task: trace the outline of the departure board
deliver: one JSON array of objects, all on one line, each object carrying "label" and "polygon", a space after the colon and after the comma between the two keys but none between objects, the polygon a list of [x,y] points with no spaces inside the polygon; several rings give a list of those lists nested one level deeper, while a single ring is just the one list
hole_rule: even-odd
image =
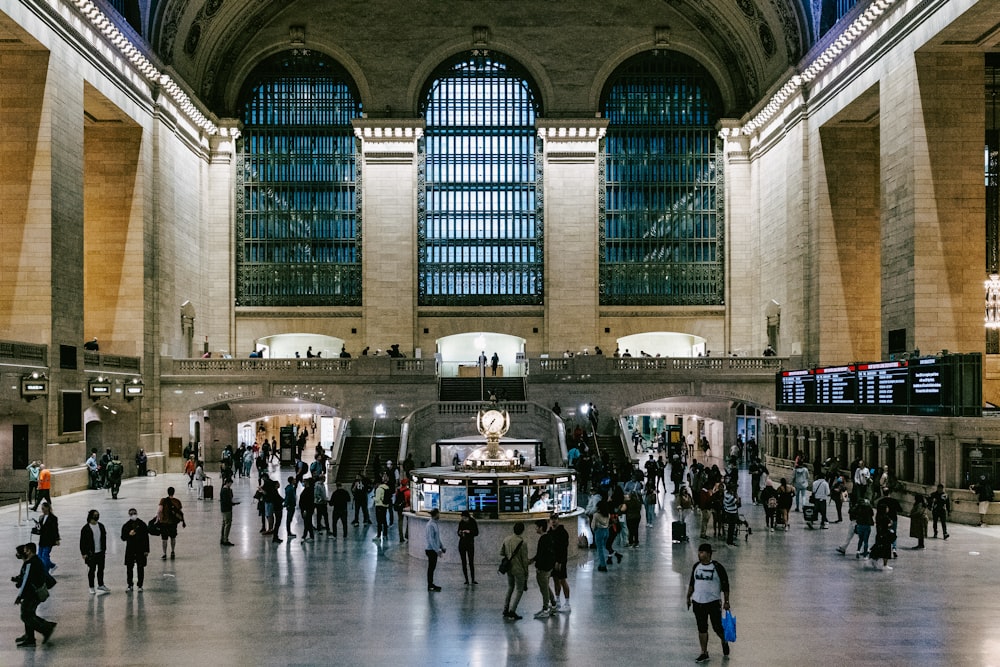
[{"label": "departure board", "polygon": [[776,375],[775,394],[777,410],[800,411],[926,415],[941,416],[982,416],[982,354],[970,353],[870,362],[780,372]]},{"label": "departure board", "polygon": [[931,414],[938,414],[945,403],[945,388],[948,384],[948,368],[933,357],[914,361],[910,367],[909,400],[910,404],[920,412]]},{"label": "departure board", "polygon": [[778,403],[794,406],[806,406],[815,404],[815,379],[811,369],[804,370],[782,371],[780,379],[780,384],[778,388],[780,393]]},{"label": "departure board", "polygon": [[884,406],[906,405],[908,398],[908,392],[910,372],[907,361],[891,361],[887,362],[861,363],[856,366],[857,378],[857,402],[861,411],[879,412]]},{"label": "departure board", "polygon": [[816,405],[833,407],[842,406],[855,406],[857,379],[854,366],[838,366],[836,367],[819,368],[814,370],[816,399]]}]

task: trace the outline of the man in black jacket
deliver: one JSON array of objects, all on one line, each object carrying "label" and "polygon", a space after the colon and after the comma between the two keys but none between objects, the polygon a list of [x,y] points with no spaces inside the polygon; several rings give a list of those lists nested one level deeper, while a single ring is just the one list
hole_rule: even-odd
[{"label": "man in black jacket", "polygon": [[36,647],[35,632],[40,632],[43,637],[42,643],[47,642],[57,624],[36,615],[37,606],[41,603],[38,592],[40,587],[51,588],[57,582],[46,571],[45,567],[36,554],[36,546],[31,542],[18,546],[16,550],[17,558],[24,561],[19,575],[13,579],[18,588],[18,594],[14,602],[21,606],[21,619],[24,623],[25,634],[15,640],[19,647]]},{"label": "man in black jacket", "polygon": [[[92,596],[98,592],[109,594],[110,590],[104,583],[105,560],[107,549],[107,533],[104,524],[99,522],[100,514],[95,508],[88,512],[87,523],[82,527],[80,537],[80,551],[84,561],[88,566],[88,575],[89,591]],[[95,590],[95,573],[98,586]]]},{"label": "man in black jacket", "polygon": [[535,522],[537,535],[540,535],[535,556],[529,560],[529,564],[534,563],[536,567],[536,578],[542,598],[543,605],[541,610],[535,614],[535,618],[541,619],[557,613],[554,596],[549,589],[549,583],[551,576],[551,572],[555,564],[555,553],[552,535],[548,531],[548,522],[542,518]]}]

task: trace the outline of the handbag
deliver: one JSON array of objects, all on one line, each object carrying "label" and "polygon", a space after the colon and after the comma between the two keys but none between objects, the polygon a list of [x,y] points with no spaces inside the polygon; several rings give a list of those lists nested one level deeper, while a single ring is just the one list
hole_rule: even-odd
[{"label": "handbag", "polygon": [[722,624],[724,632],[724,638],[726,642],[734,642],[737,640],[736,625],[736,617],[732,614],[730,610],[726,610],[722,617]]},{"label": "handbag", "polygon": [[524,543],[522,540],[515,549],[510,558],[503,556],[498,567],[498,573],[503,574],[507,574],[511,570],[512,564],[512,559],[517,553]]},{"label": "handbag", "polygon": [[150,519],[147,525],[147,530],[148,534],[155,536],[160,536],[161,532],[157,518],[155,516],[151,519]]},{"label": "handbag", "polygon": [[43,583],[33,588],[35,592],[37,598],[39,602],[45,602],[49,597],[49,590],[47,586]]}]

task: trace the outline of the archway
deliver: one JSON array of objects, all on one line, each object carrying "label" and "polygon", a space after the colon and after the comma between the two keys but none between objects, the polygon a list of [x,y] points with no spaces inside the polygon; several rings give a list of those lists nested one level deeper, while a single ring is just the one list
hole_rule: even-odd
[{"label": "archway", "polygon": [[645,332],[622,337],[617,340],[619,354],[628,354],[633,357],[647,356],[656,357],[695,357],[705,354],[707,350],[707,339],[698,335],[676,332]]},{"label": "archway", "polygon": [[266,358],[293,358],[299,356],[305,359],[310,353],[323,358],[338,358],[345,343],[344,339],[338,337],[318,334],[296,333],[286,333],[260,337],[255,342],[255,350],[262,353]]},{"label": "archway", "polygon": [[436,344],[439,376],[444,377],[479,376],[479,356],[485,353],[488,367],[494,353],[498,358],[498,376],[524,376],[526,363],[522,360],[525,348],[526,339],[516,336],[491,332],[469,332],[447,336],[437,339]]}]

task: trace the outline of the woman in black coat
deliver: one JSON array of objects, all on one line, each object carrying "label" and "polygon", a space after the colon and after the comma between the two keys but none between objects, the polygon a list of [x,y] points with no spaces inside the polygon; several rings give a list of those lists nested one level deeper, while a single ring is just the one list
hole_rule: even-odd
[{"label": "woman in black coat", "polygon": [[143,589],[144,572],[150,547],[148,531],[146,523],[138,518],[137,509],[129,508],[129,520],[124,523],[121,530],[121,539],[126,543],[124,563],[127,569],[127,589],[130,593],[133,589],[133,569],[137,569],[137,579],[136,584],[140,593]]}]

